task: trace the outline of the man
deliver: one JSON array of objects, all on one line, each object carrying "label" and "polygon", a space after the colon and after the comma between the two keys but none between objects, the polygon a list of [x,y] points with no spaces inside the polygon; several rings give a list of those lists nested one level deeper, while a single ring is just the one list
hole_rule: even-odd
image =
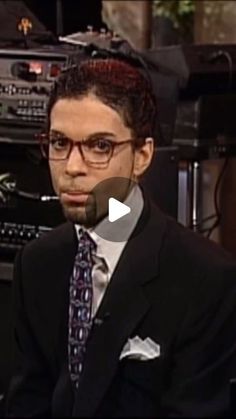
[{"label": "man", "polygon": [[[19,253],[15,265],[14,287],[16,367],[9,390],[7,408],[7,415],[37,417],[43,416],[104,417],[218,417],[229,414],[229,380],[236,376],[236,267],[230,256],[215,245],[187,230],[165,215],[150,201],[146,193],[138,185],[138,181],[151,163],[153,152],[152,132],[155,114],[155,101],[147,81],[138,69],[124,60],[111,58],[94,58],[82,62],[61,75],[51,95],[48,111],[48,132],[42,138],[43,153],[48,159],[54,188],[59,197],[68,222],[28,245]],[[133,208],[126,237],[104,239],[100,225],[113,232],[115,224],[107,222],[108,193]],[[117,183],[117,178],[127,179],[124,183]]]}]

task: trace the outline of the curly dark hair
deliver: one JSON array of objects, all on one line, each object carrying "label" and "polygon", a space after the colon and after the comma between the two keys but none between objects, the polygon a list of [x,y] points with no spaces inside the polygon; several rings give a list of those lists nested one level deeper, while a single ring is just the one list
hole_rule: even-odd
[{"label": "curly dark hair", "polygon": [[154,133],[154,124],[156,112],[156,104],[155,97],[151,89],[149,82],[139,69],[129,63],[119,59],[109,58],[104,59],[98,58],[92,58],[81,61],[78,65],[74,65],[62,72],[55,84],[52,90],[48,105],[47,118],[47,128],[49,131],[50,125],[50,117],[53,106],[59,99],[68,98],[76,99],[92,93],[97,97],[105,104],[111,107],[119,113],[127,127],[129,127],[135,140],[136,146],[142,145],[146,137],[152,137]]}]

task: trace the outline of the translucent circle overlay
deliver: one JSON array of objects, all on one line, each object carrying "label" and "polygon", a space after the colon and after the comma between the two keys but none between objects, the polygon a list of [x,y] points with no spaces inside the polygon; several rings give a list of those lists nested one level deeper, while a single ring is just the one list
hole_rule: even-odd
[{"label": "translucent circle overlay", "polygon": [[[123,242],[128,240],[134,229],[137,221],[137,218],[140,212],[140,200],[137,199],[137,192],[138,184],[129,178],[119,177],[113,177],[103,181],[96,185],[96,186],[91,193],[86,203],[86,218],[90,221],[92,225],[96,225],[94,230],[97,235],[106,240],[113,242]],[[109,199],[112,198],[126,205],[130,208],[130,212],[113,222],[109,221]]]}]

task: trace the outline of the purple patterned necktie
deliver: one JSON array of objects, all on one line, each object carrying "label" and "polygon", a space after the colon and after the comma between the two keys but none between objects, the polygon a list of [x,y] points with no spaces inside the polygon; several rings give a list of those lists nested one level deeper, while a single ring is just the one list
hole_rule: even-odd
[{"label": "purple patterned necktie", "polygon": [[78,388],[80,375],[83,367],[83,361],[86,348],[86,343],[92,324],[92,303],[93,297],[92,274],[92,270],[94,263],[92,257],[92,253],[96,251],[96,244],[85,230],[79,229],[79,237],[78,250],[75,259],[72,275],[70,281],[70,287],[69,294],[70,298],[69,311],[69,323],[68,346],[68,350],[69,370],[71,379],[76,388]]}]

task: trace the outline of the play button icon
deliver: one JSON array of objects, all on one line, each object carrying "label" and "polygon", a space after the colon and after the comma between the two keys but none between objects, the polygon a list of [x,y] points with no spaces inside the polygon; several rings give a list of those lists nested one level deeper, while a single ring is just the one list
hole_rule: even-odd
[{"label": "play button icon", "polygon": [[90,193],[86,203],[85,209],[87,224],[87,228],[90,228],[101,238],[111,242],[123,242],[128,240],[135,228],[137,222],[141,214],[143,206],[142,192],[138,184],[129,178],[117,177],[112,177],[99,182]]},{"label": "play button icon", "polygon": [[118,200],[114,198],[110,198],[109,200],[108,213],[108,219],[110,222],[114,222],[121,218],[130,213],[131,209],[130,207],[124,204]]}]

